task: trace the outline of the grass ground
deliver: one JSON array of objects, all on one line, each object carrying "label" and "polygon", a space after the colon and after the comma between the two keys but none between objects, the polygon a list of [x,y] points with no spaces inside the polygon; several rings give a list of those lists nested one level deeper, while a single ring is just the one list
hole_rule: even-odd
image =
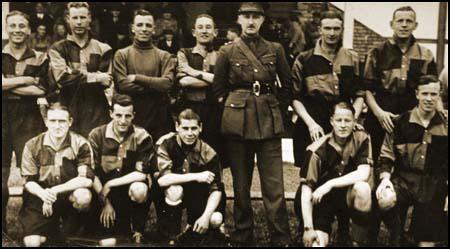
[{"label": "grass ground", "polygon": [[[7,221],[10,240],[4,236],[2,236],[2,246],[13,246],[17,245],[16,241],[20,241],[22,236],[22,229],[18,221],[19,211],[22,204],[22,197],[11,197],[8,203]],[[257,199],[253,201],[254,218],[255,224],[255,240],[258,244],[258,246],[269,246],[269,237],[268,230],[265,218],[265,214],[263,204],[261,200]],[[285,192],[290,193],[295,193],[299,182],[299,174],[298,169],[290,164],[286,164],[284,167],[284,178]],[[293,199],[287,199],[287,207],[292,239],[297,237],[296,230],[297,232],[298,223],[295,217],[293,203]],[[234,222],[232,217],[233,211],[233,200],[227,200],[226,218],[226,227],[228,231],[232,231],[234,227]],[[18,169],[13,166],[9,183],[10,186],[17,186],[23,184],[23,181],[20,176]],[[232,192],[232,181],[230,169],[225,169],[223,175],[225,186],[227,192]],[[154,209],[152,205],[150,212],[150,217],[147,223],[146,230],[150,233],[154,231],[156,220]],[[252,191],[259,192],[260,187],[259,182],[259,175],[256,169],[255,170],[253,178]],[[382,230],[380,234],[381,245],[386,245],[387,232],[382,226]],[[333,232],[332,239],[335,236]]]}]

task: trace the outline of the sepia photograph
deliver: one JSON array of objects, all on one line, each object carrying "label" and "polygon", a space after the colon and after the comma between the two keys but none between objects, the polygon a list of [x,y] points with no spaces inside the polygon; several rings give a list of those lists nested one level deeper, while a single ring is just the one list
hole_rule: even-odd
[{"label": "sepia photograph", "polygon": [[2,247],[357,247],[448,247],[448,2],[268,2],[2,2]]}]

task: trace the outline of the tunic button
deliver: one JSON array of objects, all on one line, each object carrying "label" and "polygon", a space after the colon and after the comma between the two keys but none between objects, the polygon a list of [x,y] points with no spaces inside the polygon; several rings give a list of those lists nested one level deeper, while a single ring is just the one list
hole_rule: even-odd
[{"label": "tunic button", "polygon": [[120,157],[118,157],[118,160],[122,160],[122,158]]},{"label": "tunic button", "polygon": [[257,73],[259,71],[256,69],[254,69],[254,72]]},{"label": "tunic button", "polygon": [[422,154],[420,158],[423,159],[426,157],[423,155]]},{"label": "tunic button", "polygon": [[237,64],[235,65],[239,67],[241,65],[239,63],[235,63]]},{"label": "tunic button", "polygon": [[186,169],[183,169],[183,173],[187,172],[186,171]]},{"label": "tunic button", "polygon": [[404,68],[407,66],[403,65],[400,67]]},{"label": "tunic button", "polygon": [[336,89],[338,89],[338,86],[333,87]]},{"label": "tunic button", "polygon": [[407,79],[403,77],[403,78],[400,79],[403,81],[405,81]]},{"label": "tunic button", "polygon": [[121,172],[120,171],[119,167],[118,169],[116,169],[117,172]]},{"label": "tunic button", "polygon": [[425,141],[423,141],[423,144],[426,145],[428,143]]},{"label": "tunic button", "polygon": [[341,164],[344,165],[344,161],[341,161]]}]

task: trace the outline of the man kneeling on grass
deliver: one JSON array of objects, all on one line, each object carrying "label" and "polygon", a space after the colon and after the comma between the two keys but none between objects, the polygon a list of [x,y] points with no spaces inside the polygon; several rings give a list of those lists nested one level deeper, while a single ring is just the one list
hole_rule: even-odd
[{"label": "man kneeling on grass", "polygon": [[97,213],[94,218],[101,223],[100,233],[102,238],[109,238],[100,241],[100,245],[115,245],[116,240],[125,239],[121,236],[127,236],[126,240],[138,244],[142,244],[144,231],[150,205],[149,190],[150,184],[147,177],[151,166],[156,167],[156,153],[152,138],[146,130],[133,124],[135,114],[133,101],[131,96],[117,94],[113,96],[110,114],[111,122],[93,129],[88,136],[94,155],[96,180],[93,185],[100,198],[102,207],[97,209]]},{"label": "man kneeling on grass", "polygon": [[217,235],[218,229],[223,224],[223,216],[225,209],[225,202],[223,196],[224,187],[221,178],[221,166],[216,152],[207,144],[199,138],[202,128],[199,116],[190,109],[186,109],[179,114],[176,124],[176,129],[177,133],[170,134],[163,137],[158,142],[158,169],[159,171],[158,182],[161,187],[165,189],[165,198],[168,205],[166,214],[175,212],[179,219],[174,223],[178,226],[182,207],[187,209],[187,227],[183,233],[179,235],[175,241],[179,245],[206,245],[210,236],[204,236],[212,228],[216,228],[215,233],[208,233],[211,235]]},{"label": "man kneeling on grass", "polygon": [[21,167],[22,176],[26,178],[23,195],[23,203],[19,217],[24,229],[24,244],[28,247],[36,247],[46,242],[49,237],[56,238],[60,235],[60,218],[62,218],[64,236],[77,229],[77,220],[86,213],[81,211],[88,209],[92,196],[90,190],[94,176],[92,169],[92,153],[88,141],[79,135],[68,131],[73,121],[67,107],[54,103],[48,109],[45,124],[49,130],[33,138],[27,142],[24,149]]},{"label": "man kneeling on grass", "polygon": [[295,200],[295,209],[300,223],[304,224],[303,242],[305,246],[328,246],[332,224],[337,214],[348,214],[352,219],[352,238],[355,244],[361,244],[366,240],[367,232],[368,216],[371,206],[371,188],[368,182],[372,165],[370,136],[356,125],[354,115],[355,111],[351,104],[344,102],[339,102],[334,108],[331,118],[332,132],[312,144],[307,148],[306,169],[301,171],[301,184],[297,192]]}]

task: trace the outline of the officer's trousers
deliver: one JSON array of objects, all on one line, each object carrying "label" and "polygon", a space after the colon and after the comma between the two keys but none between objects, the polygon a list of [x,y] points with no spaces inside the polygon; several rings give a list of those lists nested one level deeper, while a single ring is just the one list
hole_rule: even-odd
[{"label": "officer's trousers", "polygon": [[232,237],[233,242],[244,243],[253,241],[253,231],[254,227],[252,203],[251,202],[250,193],[254,164],[254,158],[256,152],[258,170],[260,175],[261,189],[269,231],[271,235],[272,244],[288,244],[291,242],[286,205],[284,194],[283,171],[281,151],[281,139],[278,138],[263,140],[241,140],[229,139],[227,143],[233,179],[233,185],[235,198],[234,203],[234,209],[235,231]]}]

